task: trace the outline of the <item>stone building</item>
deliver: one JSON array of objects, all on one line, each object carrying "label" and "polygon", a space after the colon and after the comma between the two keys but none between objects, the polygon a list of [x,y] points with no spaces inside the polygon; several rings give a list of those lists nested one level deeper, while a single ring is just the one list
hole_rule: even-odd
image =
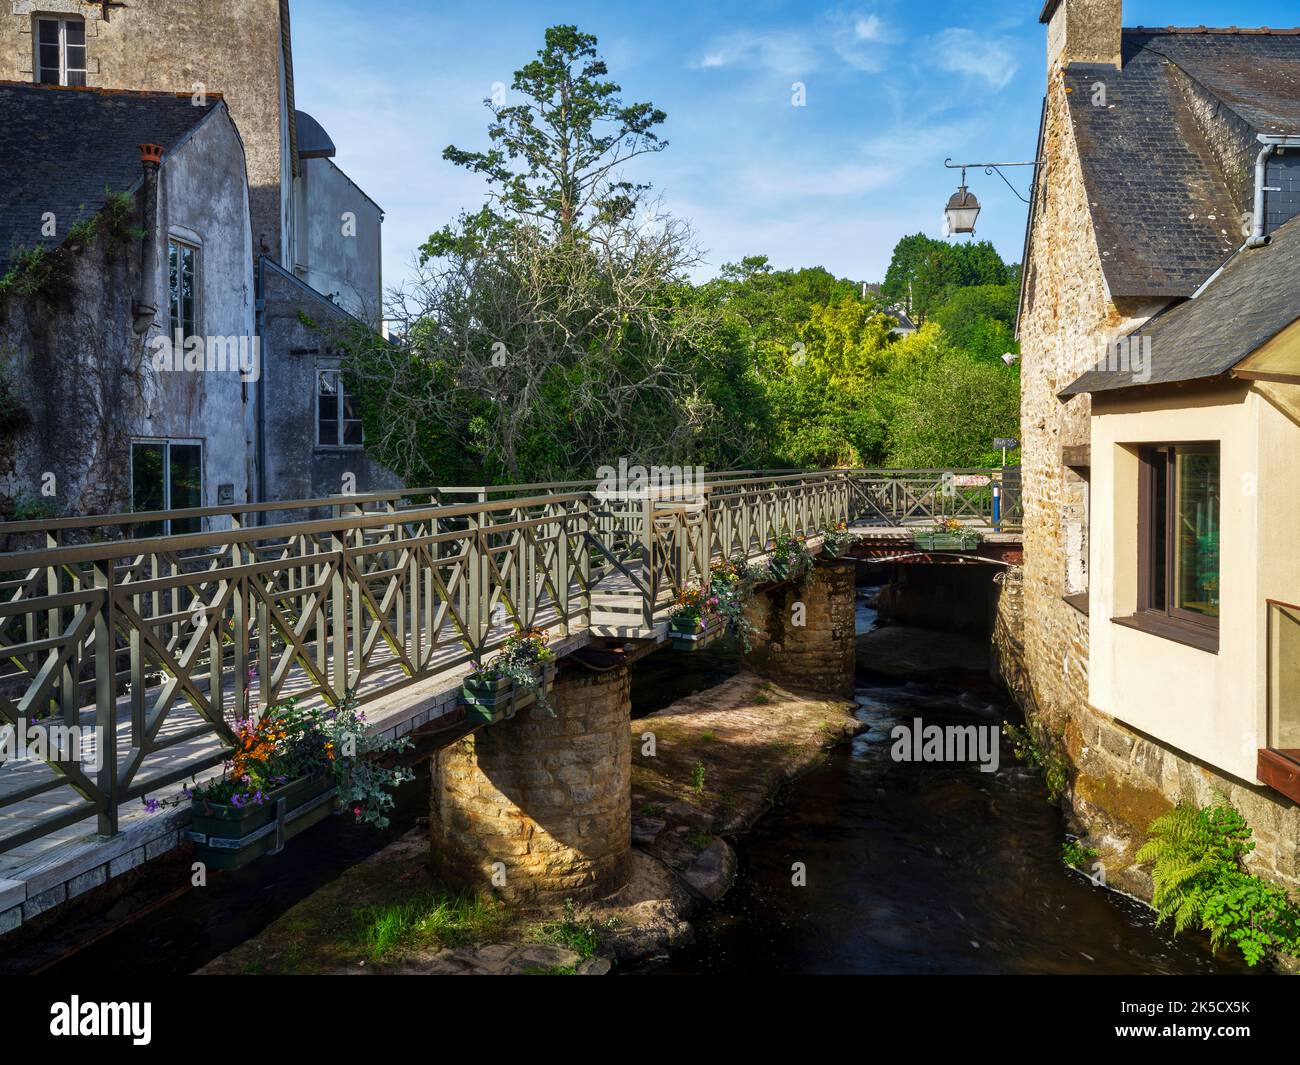
[{"label": "stone building", "polygon": [[[196,506],[221,496],[248,498],[254,478],[254,368],[251,356],[240,369],[238,344],[254,336],[255,305],[248,198],[242,144],[225,103],[214,95],[197,108],[187,95],[63,90],[49,86],[0,84],[0,152],[5,176],[0,184],[0,246],[12,255],[0,297],[0,350],[8,416],[0,442],[0,490],[30,519],[55,510],[81,514]],[[177,330],[218,339],[235,341],[235,361],[211,372],[183,372],[160,346]],[[160,163],[142,157],[143,144],[156,145]],[[33,234],[47,234],[44,253]]]},{"label": "stone building", "polygon": [[[47,94],[108,99],[120,91],[168,93],[199,115],[218,105],[237,130],[238,149],[215,167],[221,174],[235,165],[245,173],[245,228],[215,230],[220,221],[208,218],[206,236],[194,229],[179,251],[207,295],[184,325],[211,330],[218,323],[217,304],[236,291],[258,312],[242,329],[226,335],[260,343],[258,375],[244,383],[239,423],[247,432],[231,432],[233,412],[185,405],[186,436],[170,435],[177,426],[157,417],[128,443],[131,452],[149,445],[150,462],[175,452],[191,462],[194,444],[202,440],[201,464],[185,502],[206,505],[300,498],[321,488],[339,492],[337,469],[346,466],[357,491],[398,487],[399,479],[365,455],[353,403],[333,352],[322,354],[304,375],[304,353],[314,345],[288,341],[288,332],[263,333],[266,322],[355,319],[378,328],[382,315],[382,210],[334,163],[335,145],[318,122],[296,108],[288,0],[132,0],[108,3],[85,0],[4,0],[0,10],[1,77],[47,86]],[[13,216],[0,255],[6,264],[19,248],[60,246],[64,233],[43,233],[40,210]],[[168,489],[158,498],[119,479],[100,493],[105,499],[177,503]],[[232,288],[213,249],[232,240],[244,246],[238,284]],[[0,161],[0,186],[19,180],[12,157]],[[84,513],[86,499],[59,495],[58,510]],[[287,271],[299,285],[262,284],[278,270]],[[104,202],[101,186],[85,193],[88,210]],[[272,438],[293,451],[270,457],[265,449]],[[19,116],[0,114],[0,123],[18,128]],[[47,469],[35,452],[21,464]],[[100,338],[121,327],[101,320]],[[121,447],[114,467],[130,464]],[[212,387],[190,383],[191,392]]]},{"label": "stone building", "polygon": [[[1047,84],[1037,157],[1040,161],[1028,225],[1018,329],[1021,344],[1025,557],[1019,677],[1022,697],[1044,733],[1059,736],[1076,771],[1069,799],[1082,826],[1104,841],[1108,876],[1139,892],[1150,888],[1132,858],[1151,819],[1179,799],[1205,803],[1217,788],[1231,797],[1256,827],[1259,867],[1294,885],[1300,821],[1294,804],[1259,778],[1258,748],[1267,748],[1269,597],[1294,596],[1295,523],[1283,498],[1297,495],[1293,469],[1277,462],[1277,448],[1295,447],[1293,419],[1254,382],[1229,376],[1265,340],[1251,330],[1300,313],[1291,294],[1281,293],[1273,307],[1251,297],[1286,264],[1300,206],[1300,156],[1285,138],[1300,132],[1300,35],[1293,30],[1122,29],[1121,0],[1048,0],[1040,18],[1047,26]],[[1194,495],[1193,467],[1202,473],[1194,537],[1170,520],[1171,537],[1158,541],[1145,530],[1164,503],[1184,463],[1187,492],[1170,504],[1175,511]],[[1185,587],[1151,583],[1153,571],[1190,544],[1199,560]],[[1141,494],[1144,473],[1167,461],[1160,492]],[[1229,332],[1205,333],[1216,314],[1231,325]],[[1260,494],[1243,500],[1238,487],[1253,484]],[[1256,509],[1267,484],[1272,510]]]}]

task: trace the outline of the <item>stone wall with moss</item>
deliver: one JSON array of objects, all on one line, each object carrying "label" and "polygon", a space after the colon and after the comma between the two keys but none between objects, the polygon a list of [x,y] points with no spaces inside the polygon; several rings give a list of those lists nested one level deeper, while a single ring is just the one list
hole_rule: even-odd
[{"label": "stone wall with moss", "polygon": [[432,785],[430,820],[432,868],[447,884],[481,892],[493,892],[516,906],[542,908],[570,899],[585,901],[608,896],[623,886],[631,872],[631,808],[630,677],[626,666],[607,672],[564,671],[556,682],[552,696],[555,718],[535,704],[520,710],[516,717],[484,728],[436,754],[431,763]]},{"label": "stone wall with moss", "polygon": [[746,616],[751,626],[750,647],[744,657],[747,668],[793,689],[848,696],[853,692],[856,655],[855,628],[855,562],[817,563],[804,577],[755,596],[746,607]]}]

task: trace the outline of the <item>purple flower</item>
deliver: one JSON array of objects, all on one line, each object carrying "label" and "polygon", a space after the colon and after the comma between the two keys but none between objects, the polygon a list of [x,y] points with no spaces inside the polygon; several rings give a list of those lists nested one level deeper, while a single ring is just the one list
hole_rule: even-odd
[{"label": "purple flower", "polygon": [[150,813],[154,813],[158,811],[161,805],[158,799],[151,797],[144,797],[143,802],[146,811]]}]

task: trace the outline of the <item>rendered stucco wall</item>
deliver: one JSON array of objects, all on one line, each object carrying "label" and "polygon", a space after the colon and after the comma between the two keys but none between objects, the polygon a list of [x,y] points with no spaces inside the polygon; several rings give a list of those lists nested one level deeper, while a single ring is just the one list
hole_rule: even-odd
[{"label": "rendered stucco wall", "polygon": [[[172,236],[198,244],[201,267],[197,329],[202,337],[252,338],[256,335],[249,207],[244,177],[242,148],[234,126],[219,113],[165,160],[159,176],[159,223],[156,242],[155,304],[160,308],[148,339],[171,329],[165,295],[168,288],[168,239]],[[142,417],[136,428],[137,436],[201,440],[204,447],[204,505],[217,506],[219,486],[232,486],[234,503],[250,501],[255,485],[255,381],[243,381],[239,372],[206,369],[150,373]]]},{"label": "rendered stucco wall", "polygon": [[382,296],[381,265],[382,250],[381,235],[382,212],[329,158],[303,159],[297,184],[298,234],[295,244],[294,272],[308,284],[358,318],[377,325],[381,316]]}]

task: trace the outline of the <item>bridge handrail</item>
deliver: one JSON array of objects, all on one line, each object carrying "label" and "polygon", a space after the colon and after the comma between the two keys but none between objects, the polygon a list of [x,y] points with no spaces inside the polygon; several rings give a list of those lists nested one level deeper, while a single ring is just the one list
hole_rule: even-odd
[{"label": "bridge handrail", "polygon": [[[562,633],[607,627],[597,620],[611,598],[632,597],[638,631],[649,632],[675,593],[689,581],[706,579],[714,560],[764,553],[781,534],[809,535],[862,514],[913,517],[945,507],[983,516],[988,488],[943,497],[944,474],[968,473],[997,478],[997,471],[887,470],[715,471],[686,504],[672,487],[611,498],[592,482],[420,489],[166,513],[162,516],[300,511],[327,505],[331,516],[195,532],[45,546],[0,555],[0,725],[40,716],[70,725],[93,722],[107,766],[94,775],[72,762],[49,761],[49,779],[0,789],[0,812],[31,799],[42,812],[0,819],[0,853],[94,815],[104,836],[116,833],[121,804],[220,762],[232,739],[231,721],[291,695],[338,704],[351,694],[370,702],[415,682],[480,663],[514,631],[540,624]],[[0,531],[68,529],[96,518],[1,524]],[[150,760],[181,743],[191,743],[159,772]],[[160,518],[155,513],[106,516],[127,527]],[[42,797],[56,792],[69,800],[57,806]],[[398,505],[428,493],[430,500]]]}]

